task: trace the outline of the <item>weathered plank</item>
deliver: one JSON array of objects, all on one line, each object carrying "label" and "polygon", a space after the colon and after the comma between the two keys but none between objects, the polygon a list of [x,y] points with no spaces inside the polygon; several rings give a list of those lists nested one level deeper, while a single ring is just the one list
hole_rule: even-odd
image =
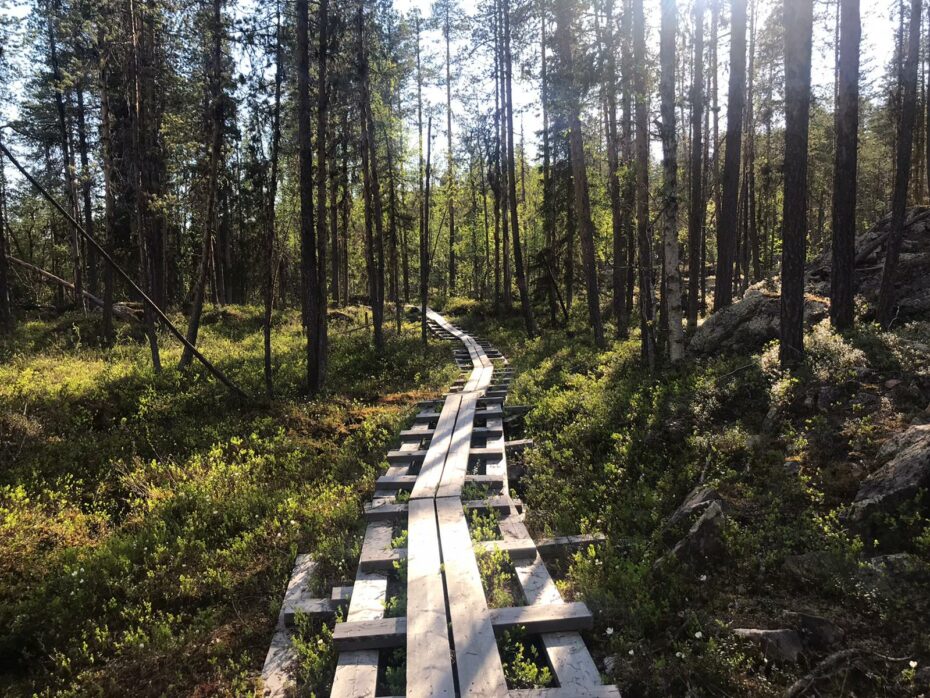
[{"label": "weathered plank", "polygon": [[423,461],[417,481],[411,493],[411,498],[433,497],[439,485],[443,469],[455,426],[457,416],[462,397],[450,395],[445,402],[426,456]]},{"label": "weathered plank", "polygon": [[[379,654],[377,650],[345,651],[339,655],[330,698],[374,698],[377,687],[378,666]],[[360,571],[356,576],[352,597],[346,619],[352,622],[377,619],[383,617],[387,588],[387,579],[385,575],[364,573]]]},{"label": "weathered plank", "polygon": [[468,466],[472,432],[475,413],[477,405],[477,393],[470,393],[462,397],[461,403],[451,443],[440,483],[436,493],[436,497],[460,497],[464,484]]},{"label": "weathered plank", "polygon": [[379,618],[371,620],[351,621],[336,624],[333,633],[333,645],[338,652],[348,652],[362,650],[390,649],[405,646],[407,633],[407,618],[395,617],[393,618]]},{"label": "weathered plank", "polygon": [[506,697],[507,689],[502,666],[471,542],[463,507],[457,498],[436,499],[436,506],[443,561],[445,571],[453,638],[456,655],[456,670],[461,696],[479,696],[483,698]]},{"label": "weathered plank", "polygon": [[[370,522],[390,522],[406,517],[408,510],[407,503],[380,502],[365,505],[364,511],[366,519]],[[520,506],[518,502],[505,495],[498,496],[491,496],[484,499],[459,502],[467,511],[475,510],[481,512],[486,512],[492,510],[508,514],[514,506]]]},{"label": "weathered plank", "polygon": [[510,698],[621,698],[621,693],[615,685],[600,685],[585,687],[579,687],[575,686],[531,689],[518,689],[510,692]]},{"label": "weathered plank", "polygon": [[454,696],[454,687],[441,566],[440,548],[434,502],[430,499],[410,500],[408,524],[407,613],[408,622],[406,675],[407,697]]},{"label": "weathered plank", "polygon": [[288,608],[304,595],[317,565],[308,554],[299,554],[296,558],[294,567],[288,583],[275,631],[262,670],[263,697],[268,698],[282,698],[290,693],[294,687],[293,666],[297,658],[292,646],[291,633],[287,630],[285,618]]},{"label": "weathered plank", "polygon": [[596,535],[577,535],[540,539],[535,542],[529,539],[484,541],[475,543],[475,547],[486,550],[500,549],[508,553],[512,559],[534,559],[538,551],[542,555],[552,555],[561,554],[604,541],[604,535]]},{"label": "weathered plank", "polygon": [[524,627],[528,633],[548,633],[586,630],[593,627],[593,617],[589,608],[582,602],[573,602],[569,603],[540,604],[524,606],[490,609],[491,623],[495,630],[501,631],[520,626]]}]

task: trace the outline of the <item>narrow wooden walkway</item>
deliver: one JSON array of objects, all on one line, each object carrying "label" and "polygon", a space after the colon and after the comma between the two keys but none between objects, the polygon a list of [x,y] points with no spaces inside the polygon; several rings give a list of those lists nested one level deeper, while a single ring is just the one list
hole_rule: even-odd
[{"label": "narrow wooden walkway", "polygon": [[[441,401],[423,403],[412,427],[400,433],[398,448],[388,453],[389,466],[364,513],[368,522],[354,586],[336,588],[329,599],[311,599],[306,589],[314,564],[305,556],[298,557],[263,673],[266,697],[288,695],[288,666],[291,661],[289,628],[297,612],[330,616],[347,603],[343,621],[335,625],[333,640],[339,655],[331,696],[335,698],[373,698],[376,694],[382,650],[406,648],[406,697],[551,698],[620,696],[616,686],[605,686],[579,632],[591,628],[592,615],[584,603],[564,603],[538,551],[587,544],[591,537],[576,536],[535,543],[524,526],[521,503],[511,499],[508,480],[504,404],[512,373],[501,353],[447,322],[442,316],[428,309],[427,318],[433,336],[463,345],[454,355],[466,374]],[[517,626],[539,638],[558,687],[527,690],[508,690],[495,634]],[[525,605],[489,609],[475,553],[496,549],[509,553]],[[407,604],[405,617],[385,618],[389,576],[397,561],[407,563]],[[467,517],[472,511],[498,511],[500,540],[472,543]],[[392,548],[392,538],[397,523],[407,530],[406,548]]]}]

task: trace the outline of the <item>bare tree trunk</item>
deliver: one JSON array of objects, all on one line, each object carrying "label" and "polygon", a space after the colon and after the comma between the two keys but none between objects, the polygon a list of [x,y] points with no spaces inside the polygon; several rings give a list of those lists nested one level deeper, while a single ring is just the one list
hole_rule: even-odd
[{"label": "bare tree trunk", "polygon": [[605,4],[605,49],[603,82],[605,90],[606,111],[608,175],[609,195],[612,218],[612,249],[613,255],[612,288],[612,307],[616,324],[616,337],[625,339],[628,335],[629,319],[626,312],[627,244],[624,234],[624,216],[620,178],[619,141],[617,122],[617,104],[616,87],[617,79],[615,33],[613,14],[615,0],[607,0]]},{"label": "bare tree trunk", "polygon": [[895,319],[896,305],[895,278],[903,234],[911,164],[913,132],[916,118],[916,99],[917,67],[920,45],[920,20],[922,4],[919,0],[912,0],[907,54],[902,71],[902,102],[898,132],[895,175],[891,213],[890,233],[887,240],[885,260],[879,294],[877,314],[879,324],[888,329]]},{"label": "bare tree trunk", "polygon": [[357,17],[360,75],[360,105],[362,170],[365,193],[366,263],[369,279],[369,296],[372,310],[374,345],[377,352],[382,352],[384,347],[383,324],[384,277],[383,222],[377,160],[377,151],[374,140],[374,124],[371,110],[367,34],[364,22],[364,5],[360,1]]},{"label": "bare tree trunk", "polygon": [[[102,50],[98,68],[99,75],[100,107],[100,138],[105,200],[105,215],[104,219],[105,235],[103,244],[109,254],[113,254],[115,215],[113,172],[113,138],[110,114],[109,87],[109,55]],[[103,268],[104,280],[104,287],[102,313],[103,318],[102,327],[104,341],[108,346],[113,340],[113,313],[114,281],[112,267],[105,263]],[[99,29],[100,45],[104,45],[103,39],[104,29]]]},{"label": "bare tree trunk", "polygon": [[427,330],[426,313],[428,302],[429,280],[430,267],[429,250],[431,167],[432,119],[431,114],[428,119],[427,130],[427,152],[425,164],[425,190],[423,200],[422,209],[420,239],[420,293],[422,340],[426,347],[428,334]]},{"label": "bare tree trunk", "polygon": [[428,329],[426,313],[428,298],[428,268],[429,264],[428,233],[428,226],[426,222],[426,205],[424,187],[423,109],[422,90],[423,82],[420,47],[420,20],[418,12],[415,16],[417,91],[418,158],[418,201],[419,223],[419,278],[421,313],[421,340],[425,348],[428,342]]},{"label": "bare tree trunk", "polygon": [[635,65],[634,88],[635,96],[636,137],[637,221],[639,246],[641,330],[642,354],[644,362],[650,371],[654,370],[656,362],[655,315],[652,270],[653,259],[652,240],[649,222],[649,96],[646,85],[647,60],[645,38],[645,21],[643,9],[643,0],[633,0],[632,7],[633,37],[633,61]]},{"label": "bare tree trunk", "polygon": [[600,348],[606,347],[599,302],[599,289],[594,241],[594,227],[592,222],[583,139],[581,129],[579,95],[575,86],[570,7],[565,2],[556,4],[556,35],[565,76],[568,104],[570,157],[572,165],[575,212],[582,248],[582,256],[585,275],[589,316],[596,345]]},{"label": "bare tree trunk", "polygon": [[782,248],[782,273],[779,358],[783,367],[794,365],[803,358],[804,274],[807,228],[807,179],[812,27],[813,0],[784,0],[785,46],[785,159],[792,165],[784,171],[784,220]]},{"label": "bare tree trunk", "polygon": [[329,19],[328,0],[319,0],[317,29],[318,35],[317,62],[317,125],[316,144],[317,148],[316,215],[317,234],[316,238],[317,254],[316,264],[317,268],[315,284],[312,290],[315,296],[314,301],[311,305],[311,332],[318,364],[316,387],[321,388],[326,380],[328,357],[328,306],[326,288],[326,245],[328,239],[326,205],[326,188],[328,169],[327,133],[329,90],[327,71],[328,67],[329,39]]},{"label": "bare tree trunk", "polygon": [[320,308],[316,307],[318,301],[317,256],[316,230],[314,222],[312,143],[310,128],[311,112],[309,74],[310,67],[309,44],[309,13],[308,0],[296,0],[296,20],[297,52],[296,60],[297,82],[298,157],[299,167],[301,274],[301,304],[307,337],[306,353],[307,361],[307,381],[309,394],[315,394],[322,388],[324,375],[321,370],[320,344],[313,335],[317,332]]},{"label": "bare tree trunk", "polygon": [[281,132],[280,117],[283,71],[281,6],[280,0],[276,0],[274,100],[273,105],[271,147],[270,155],[271,171],[266,203],[263,288],[263,333],[264,377],[267,396],[273,396],[272,350],[271,341],[275,266],[276,206],[278,175],[278,164]]},{"label": "bare tree trunk", "polygon": [[390,132],[385,134],[388,173],[389,201],[388,219],[389,223],[389,262],[391,273],[391,280],[389,290],[389,295],[395,306],[395,320],[396,332],[400,336],[402,316],[399,289],[398,227],[397,220],[398,220],[397,199],[392,142]]},{"label": "bare tree trunk", "polygon": [[446,106],[447,124],[446,134],[447,138],[447,201],[449,221],[449,296],[454,295],[456,284],[456,263],[455,246],[456,240],[454,199],[455,195],[455,174],[452,129],[451,88],[450,18],[449,13],[449,3],[446,3],[444,9],[444,20],[443,33],[445,41]]},{"label": "bare tree trunk", "polygon": [[512,237],[514,262],[521,304],[521,308],[527,333],[531,337],[536,334],[536,329],[523,259],[523,253],[520,239],[518,213],[518,202],[516,194],[516,181],[513,116],[512,81],[512,60],[509,0],[503,0],[504,75],[507,142],[508,197],[510,208],[510,221]]},{"label": "bare tree trunk", "polygon": [[687,325],[689,332],[696,328],[699,307],[701,279],[702,255],[702,234],[705,211],[702,155],[704,146],[702,139],[703,134],[704,70],[703,56],[704,48],[703,38],[704,6],[703,0],[695,0],[693,8],[694,27],[693,50],[693,73],[691,91],[691,138],[689,224],[688,231],[688,292]]},{"label": "bare tree trunk", "polygon": [[[222,0],[212,0],[210,64],[208,68],[208,99],[207,108],[210,126],[210,143],[207,190],[207,214],[202,237],[201,256],[193,291],[193,303],[186,338],[190,345],[196,346],[204,302],[209,261],[212,257],[215,269],[217,265],[213,251],[214,238],[218,225],[218,197],[220,162],[222,157],[223,133],[225,118],[222,79]],[[192,362],[193,354],[186,346],[179,361],[179,368],[184,369]],[[219,284],[214,284],[215,288],[219,294]]]},{"label": "bare tree trunk", "polygon": [[836,148],[834,164],[834,183],[832,221],[831,319],[834,326],[840,330],[852,327],[854,321],[855,257],[857,162],[859,110],[859,55],[861,34],[859,0],[840,0],[840,29],[837,101],[835,114]]},{"label": "bare tree trunk", "polygon": [[746,77],[746,0],[731,0],[730,67],[727,112],[727,125],[721,206],[718,216],[717,235],[718,254],[714,298],[714,311],[730,306],[733,296],[733,277],[737,245],[738,199],[740,183],[740,158]]},{"label": "bare tree trunk", "polygon": [[[78,138],[81,166],[82,196],[85,229],[89,235],[94,236],[94,223],[92,201],[92,177],[89,164],[89,151],[87,137],[86,114],[84,99],[83,76],[76,85],[77,102]],[[87,251],[88,288],[92,294],[98,294],[97,258],[92,245]]]},{"label": "bare tree trunk", "polygon": [[[59,133],[64,170],[63,175],[68,202],[72,215],[75,219],[79,218],[77,192],[75,181],[75,166],[62,88],[63,78],[58,56],[57,35],[57,25],[60,20],[61,8],[60,0],[55,0],[46,7],[50,66],[55,89],[55,98],[58,120]],[[71,256],[74,287],[74,303],[86,312],[85,299],[83,295],[83,279],[80,240],[79,233],[72,231],[71,240]]]},{"label": "bare tree trunk", "polygon": [[0,334],[7,333],[13,329],[13,318],[10,300],[8,267],[7,256],[8,252],[6,242],[8,224],[7,219],[7,209],[5,164],[0,157]]},{"label": "bare tree trunk", "polygon": [[546,0],[541,0],[540,19],[541,34],[540,45],[541,59],[540,66],[543,151],[543,231],[545,242],[545,261],[550,273],[550,281],[547,294],[549,317],[550,324],[555,325],[557,318],[556,291],[556,280],[551,270],[555,267],[555,234],[554,207],[552,187],[551,157],[548,110],[549,100],[549,88],[547,50],[547,33],[548,17]]},{"label": "bare tree trunk", "polygon": [[621,100],[623,113],[622,130],[622,158],[626,169],[622,182],[622,197],[623,235],[627,244],[627,256],[625,290],[625,310],[628,318],[632,315],[636,280],[636,237],[634,227],[634,221],[636,214],[636,191],[637,187],[636,168],[634,154],[632,85],[635,79],[632,51],[633,38],[630,2],[627,0],[624,5],[621,28],[622,37],[621,48],[621,65],[623,88]]},{"label": "bare tree trunk", "polygon": [[[147,119],[151,103],[143,100],[142,75],[143,66],[149,67],[148,51],[140,45],[140,34],[143,27],[134,0],[130,0],[129,16],[132,51],[130,86],[132,90],[131,106],[131,160],[129,169],[135,195],[132,223],[135,230],[139,253],[140,276],[144,293],[150,293],[156,288],[155,271],[153,263],[151,225],[142,177],[143,161],[150,155],[143,146],[143,134],[148,128]],[[155,314],[147,307],[145,313],[145,324],[154,370],[159,373],[161,369],[160,353],[155,326]],[[186,346],[193,346],[185,337]]]},{"label": "bare tree trunk", "polygon": [[662,0],[660,55],[661,71],[661,127],[664,156],[663,165],[664,173],[663,192],[664,222],[663,229],[666,314],[669,341],[668,346],[669,358],[672,363],[680,361],[684,354],[684,346],[681,311],[681,281],[679,267],[678,230],[677,134],[675,108],[675,76],[677,17],[676,0]]}]

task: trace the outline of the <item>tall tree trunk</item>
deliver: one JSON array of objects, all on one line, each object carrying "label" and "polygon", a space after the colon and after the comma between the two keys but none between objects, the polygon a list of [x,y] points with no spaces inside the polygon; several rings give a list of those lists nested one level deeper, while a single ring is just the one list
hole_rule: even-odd
[{"label": "tall tree trunk", "polygon": [[447,1],[444,8],[444,20],[443,33],[445,41],[446,106],[447,124],[446,134],[447,138],[447,201],[449,221],[449,267],[448,271],[449,295],[454,295],[456,286],[456,258],[455,249],[456,239],[454,198],[455,194],[455,175],[452,127],[451,92],[450,11],[450,5]]},{"label": "tall tree trunk", "polygon": [[792,164],[784,170],[784,214],[782,248],[782,273],[779,358],[783,367],[794,365],[803,358],[804,283],[807,225],[807,178],[813,0],[784,0],[785,52],[785,161]]},{"label": "tall tree trunk", "polygon": [[922,5],[921,0],[912,0],[907,53],[902,72],[902,100],[897,142],[896,165],[891,212],[890,232],[886,244],[885,260],[880,288],[877,313],[879,323],[886,328],[890,327],[896,316],[896,305],[895,278],[903,234],[911,164],[913,134],[916,117],[917,67],[920,45],[920,20]]},{"label": "tall tree trunk", "polygon": [[646,86],[647,59],[645,37],[645,19],[643,9],[643,0],[633,0],[632,4],[634,81],[636,132],[636,166],[637,188],[636,192],[639,264],[642,357],[649,370],[654,370],[656,362],[655,307],[652,272],[653,256],[649,213],[649,96]]},{"label": "tall tree trunk", "polygon": [[592,220],[583,139],[581,129],[579,95],[575,85],[574,70],[571,8],[567,3],[558,2],[555,9],[557,41],[560,53],[568,101],[570,159],[572,168],[575,211],[581,242],[586,285],[588,310],[596,345],[601,348],[606,346],[600,309],[596,256],[594,245],[594,228]]},{"label": "tall tree trunk", "polygon": [[[49,45],[49,58],[55,92],[55,101],[58,119],[58,123],[65,189],[71,214],[77,220],[79,219],[77,191],[75,181],[75,165],[71,143],[71,139],[63,91],[63,76],[58,56],[57,31],[61,13],[61,0],[55,0],[46,7],[47,19],[47,33]],[[86,306],[83,291],[83,280],[80,237],[76,231],[72,231],[70,242],[75,304],[85,312]]]},{"label": "tall tree trunk", "polygon": [[[101,51],[98,68],[100,100],[100,137],[105,203],[105,212],[104,221],[105,235],[103,245],[108,254],[113,255],[115,235],[115,200],[113,177],[113,135],[110,112],[109,81],[109,56],[107,52]],[[105,264],[103,269],[104,279],[104,287],[102,313],[102,330],[104,341],[108,346],[113,343],[113,316],[114,278],[111,264]],[[104,30],[100,28],[99,33],[99,44],[103,45]]]},{"label": "tall tree trunk", "polygon": [[389,261],[391,276],[389,295],[395,306],[395,325],[397,334],[400,335],[402,318],[401,305],[399,293],[399,266],[398,243],[398,215],[397,198],[392,141],[388,131],[385,135],[388,175],[389,201],[388,219],[389,223]]},{"label": "tall tree trunk", "polygon": [[621,101],[623,113],[622,128],[622,157],[625,169],[622,185],[622,197],[623,235],[627,243],[626,286],[625,306],[627,317],[632,316],[634,299],[634,287],[636,283],[636,249],[637,245],[634,224],[636,213],[636,191],[637,187],[636,166],[634,154],[632,86],[635,80],[635,70],[632,52],[633,37],[632,14],[630,0],[625,0],[621,21],[621,67],[623,86]]},{"label": "tall tree trunk", "polygon": [[540,65],[543,151],[543,231],[545,242],[545,261],[550,279],[547,294],[550,325],[555,325],[557,318],[557,306],[556,302],[557,282],[553,271],[556,266],[554,205],[552,187],[552,180],[549,123],[549,88],[547,52],[547,33],[548,17],[546,0],[542,0],[540,21],[541,31],[540,47],[541,57]]},{"label": "tall tree trunk", "polygon": [[660,54],[661,76],[660,82],[661,102],[661,128],[664,156],[663,206],[664,210],[663,236],[664,252],[664,287],[667,325],[668,329],[668,352],[670,361],[674,364],[683,358],[684,346],[681,311],[681,282],[679,266],[678,229],[677,134],[675,107],[675,86],[677,11],[676,0],[662,0]]},{"label": "tall tree trunk", "polygon": [[426,211],[424,185],[424,153],[423,130],[423,106],[422,93],[423,81],[421,61],[420,38],[420,18],[418,12],[415,16],[417,93],[418,156],[418,201],[419,223],[419,283],[421,311],[421,340],[425,348],[428,342],[428,328],[426,315],[428,296],[428,227],[426,223]]},{"label": "tall tree trunk", "polygon": [[349,303],[349,273],[348,268],[349,246],[349,227],[351,200],[351,184],[349,176],[348,150],[349,138],[348,107],[347,106],[342,115],[341,158],[341,176],[342,194],[340,202],[341,254],[342,272],[340,276],[342,284],[341,301],[343,307]]},{"label": "tall tree trunk", "polygon": [[507,166],[508,196],[510,208],[510,221],[512,237],[514,261],[523,317],[527,333],[531,337],[537,334],[532,306],[530,300],[519,230],[518,203],[516,192],[516,178],[513,118],[512,78],[512,56],[509,0],[503,0],[504,75],[507,142]]},{"label": "tall tree trunk", "polygon": [[359,47],[361,139],[360,149],[362,157],[363,183],[365,194],[366,265],[369,279],[369,296],[372,309],[374,344],[376,351],[382,353],[384,347],[383,324],[384,281],[383,220],[376,148],[374,138],[374,123],[371,106],[367,35],[364,17],[364,3],[359,2],[357,21]]},{"label": "tall tree trunk", "polygon": [[840,0],[840,29],[837,98],[835,117],[836,147],[834,163],[834,183],[832,219],[831,321],[836,328],[842,330],[852,327],[854,318],[856,205],[858,128],[859,118],[859,58],[861,30],[859,0]]},{"label": "tall tree trunk", "polygon": [[272,353],[271,339],[272,335],[272,320],[275,264],[276,206],[278,175],[278,163],[281,137],[280,114],[283,77],[282,26],[281,0],[276,0],[274,100],[273,104],[270,160],[271,168],[266,204],[265,223],[263,290],[263,334],[264,376],[266,392],[270,398],[273,394]]},{"label": "tall tree trunk", "polygon": [[[134,194],[133,210],[131,218],[139,250],[139,265],[143,292],[151,295],[156,286],[156,272],[151,215],[147,198],[149,179],[142,176],[147,158],[154,156],[149,150],[150,141],[148,135],[151,128],[148,122],[152,105],[149,99],[143,99],[143,69],[147,72],[151,65],[149,50],[143,47],[140,38],[145,28],[134,0],[130,0],[129,9],[130,34],[132,50],[130,70],[132,95],[131,100],[131,142],[129,170]],[[159,373],[161,369],[160,353],[155,326],[155,315],[146,303],[144,319],[154,370]],[[153,294],[158,305],[157,294]]]},{"label": "tall tree trunk", "polygon": [[316,229],[314,223],[312,143],[310,128],[311,119],[309,35],[309,0],[296,0],[296,24],[297,54],[296,59],[297,87],[298,155],[299,177],[301,272],[301,304],[307,337],[306,351],[308,392],[315,394],[322,388],[324,375],[321,370],[320,344],[313,335],[317,332],[319,308],[315,307],[317,303],[317,256]]},{"label": "tall tree trunk", "polygon": [[429,280],[430,268],[429,247],[431,169],[432,117],[430,114],[427,125],[427,151],[424,174],[425,180],[420,233],[420,293],[422,340],[425,347],[428,335],[427,330],[426,313],[428,302]]},{"label": "tall tree trunk", "polygon": [[5,167],[5,161],[0,156],[0,334],[7,333],[13,329],[13,318],[9,290],[9,280],[7,256],[8,252],[6,241],[8,225],[7,218],[7,205]]},{"label": "tall tree trunk", "polygon": [[629,321],[626,311],[626,285],[627,269],[626,265],[627,245],[624,235],[624,216],[620,178],[619,143],[617,120],[617,102],[616,89],[617,79],[615,33],[613,14],[614,0],[607,0],[605,4],[605,49],[603,82],[605,90],[607,118],[607,147],[609,196],[611,209],[613,266],[612,277],[612,307],[616,324],[616,337],[627,338]]},{"label": "tall tree trunk", "polygon": [[688,239],[688,291],[687,326],[690,333],[696,329],[700,297],[702,258],[702,236],[705,211],[703,172],[703,115],[704,99],[703,82],[705,78],[703,61],[704,45],[703,41],[704,5],[703,0],[695,0],[693,8],[694,27],[693,46],[693,73],[690,99],[691,103],[691,132],[690,189]]},{"label": "tall tree trunk", "polygon": [[714,298],[714,311],[730,306],[733,296],[733,277],[737,246],[738,198],[740,183],[740,158],[746,78],[746,0],[731,0],[730,67],[727,112],[727,125],[721,206],[718,216],[717,235],[718,252]]},{"label": "tall tree trunk", "polygon": [[[83,77],[76,84],[77,104],[78,141],[81,166],[82,198],[85,230],[91,237],[95,237],[95,229],[92,202],[92,176],[90,171],[86,113],[84,98],[84,86]],[[95,295],[99,292],[98,285],[98,265],[96,252],[93,247],[89,246],[87,252],[87,258],[88,286],[91,293]]]},{"label": "tall tree trunk", "polygon": [[329,39],[329,19],[328,0],[319,0],[317,29],[318,37],[317,60],[317,125],[316,144],[317,148],[316,215],[317,234],[316,238],[317,252],[317,271],[313,291],[315,298],[311,306],[314,311],[311,315],[312,338],[315,344],[316,357],[319,364],[317,380],[318,387],[322,387],[325,382],[328,362],[328,307],[326,287],[326,245],[328,239],[326,205],[326,189],[328,168],[327,132],[329,97],[328,69]]},{"label": "tall tree trunk", "polygon": [[[213,258],[214,270],[218,266],[213,249],[219,218],[218,212],[219,178],[222,155],[224,122],[225,118],[222,79],[222,0],[212,0],[211,27],[211,50],[207,72],[208,78],[208,90],[207,109],[210,128],[210,141],[208,167],[206,222],[202,233],[201,256],[194,287],[192,308],[186,336],[189,345],[196,346],[204,303],[209,259]],[[190,348],[186,346],[180,358],[179,369],[189,366],[194,357]],[[219,291],[220,283],[215,283],[215,287],[222,302],[224,294]]]}]

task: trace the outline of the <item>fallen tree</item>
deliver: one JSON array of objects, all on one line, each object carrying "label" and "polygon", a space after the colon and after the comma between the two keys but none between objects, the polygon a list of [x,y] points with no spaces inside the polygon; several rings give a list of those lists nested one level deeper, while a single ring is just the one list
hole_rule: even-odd
[{"label": "fallen tree", "polygon": [[[6,255],[7,261],[31,272],[43,280],[74,292],[74,285],[70,282],[55,275],[35,265],[10,255]],[[116,302],[113,306],[113,316],[125,321],[139,322],[140,318],[127,306]],[[83,297],[95,307],[102,309],[105,302],[85,289],[82,293]]]}]

